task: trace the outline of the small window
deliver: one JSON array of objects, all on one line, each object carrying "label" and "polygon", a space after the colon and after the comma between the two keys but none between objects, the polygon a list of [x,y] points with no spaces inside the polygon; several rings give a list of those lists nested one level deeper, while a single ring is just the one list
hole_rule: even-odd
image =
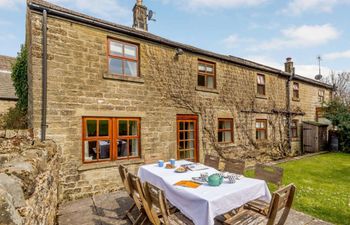
[{"label": "small window", "polygon": [[293,98],[298,99],[299,99],[299,83],[294,82],[293,85]]},{"label": "small window", "polygon": [[257,77],[257,94],[260,95],[265,95],[266,91],[265,93],[265,87],[266,83],[265,82],[265,77],[264,75],[258,74]]},{"label": "small window", "polygon": [[215,89],[216,87],[215,67],[215,63],[208,62],[200,60],[198,62],[198,76],[197,85],[200,86],[212,89]]},{"label": "small window", "polygon": [[83,118],[83,162],[96,162],[110,160],[127,159],[140,157],[140,118]]},{"label": "small window", "polygon": [[292,138],[297,138],[298,136],[298,120],[292,120],[291,125],[291,134]]},{"label": "small window", "polygon": [[112,123],[111,119],[105,118],[88,118],[84,120],[84,134],[83,138],[84,156],[84,162],[101,161],[111,160],[111,149],[112,151],[111,145],[112,141],[111,128]]},{"label": "small window", "polygon": [[319,102],[322,102],[320,103],[324,102],[324,98],[325,92],[324,90],[319,90],[318,93],[319,98]]},{"label": "small window", "polygon": [[234,142],[233,135],[233,119],[219,119],[218,122],[218,142],[221,143],[232,143]]},{"label": "small window", "polygon": [[109,46],[108,51],[108,63],[109,73],[113,75],[129,76],[133,77],[137,77],[139,73],[138,72],[139,65],[138,58],[138,46],[133,44],[123,42],[114,40],[109,38],[108,42]]},{"label": "small window", "polygon": [[267,138],[267,120],[256,120],[256,140],[266,140]]}]

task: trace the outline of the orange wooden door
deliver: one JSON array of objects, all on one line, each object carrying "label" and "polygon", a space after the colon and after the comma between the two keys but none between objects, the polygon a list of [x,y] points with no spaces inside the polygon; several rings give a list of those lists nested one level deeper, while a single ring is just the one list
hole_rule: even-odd
[{"label": "orange wooden door", "polygon": [[191,161],[198,162],[198,117],[194,115],[178,115],[177,118],[177,159],[182,159]]}]

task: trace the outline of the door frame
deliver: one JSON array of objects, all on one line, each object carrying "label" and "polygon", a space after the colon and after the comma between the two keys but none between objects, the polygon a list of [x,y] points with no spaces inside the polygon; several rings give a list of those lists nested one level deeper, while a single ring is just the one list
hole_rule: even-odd
[{"label": "door frame", "polygon": [[194,126],[195,132],[195,140],[194,145],[195,143],[194,154],[194,160],[195,162],[199,162],[199,155],[198,148],[199,150],[198,143],[199,145],[198,126],[198,117],[197,115],[189,114],[179,114],[177,115],[176,116],[176,132],[177,140],[176,147],[176,151],[177,161],[179,158],[179,138],[180,140],[179,133],[179,120],[194,120],[196,123],[195,128]]}]

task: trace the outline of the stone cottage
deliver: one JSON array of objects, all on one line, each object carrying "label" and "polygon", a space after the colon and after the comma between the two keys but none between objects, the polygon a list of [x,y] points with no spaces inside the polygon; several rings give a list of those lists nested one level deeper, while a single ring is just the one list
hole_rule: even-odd
[{"label": "stone cottage", "polygon": [[134,23],[132,28],[112,23],[92,17],[39,0],[29,0],[27,4],[27,43],[29,51],[29,124],[37,137],[52,139],[62,148],[59,197],[63,201],[84,197],[96,193],[114,190],[121,186],[117,168],[118,164],[124,164],[134,171],[142,164],[145,155],[156,152],[162,152],[165,160],[172,158],[202,161],[205,154],[219,155],[223,158],[237,157],[252,161],[258,160],[263,161],[301,152],[301,122],[307,120],[316,121],[316,109],[332,97],[332,87],[323,83],[294,74],[293,61],[288,57],[283,71],[243,59],[219,54],[169,40],[152,34],[147,31],[147,8],[138,0],[134,8]]},{"label": "stone cottage", "polygon": [[11,66],[12,64],[15,60],[15,58],[7,56],[0,56],[0,115],[1,115],[7,112],[9,108],[13,107],[15,106],[18,99],[18,98],[15,93],[15,89],[13,85],[13,82],[11,78]]}]

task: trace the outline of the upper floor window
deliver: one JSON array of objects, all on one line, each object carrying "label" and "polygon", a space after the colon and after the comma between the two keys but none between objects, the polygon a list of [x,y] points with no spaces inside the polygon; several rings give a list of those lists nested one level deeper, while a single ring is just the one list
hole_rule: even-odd
[{"label": "upper floor window", "polygon": [[324,102],[324,98],[325,92],[324,90],[319,90],[318,92],[319,102]]},{"label": "upper floor window", "polygon": [[119,41],[112,39],[108,39],[108,64],[109,74],[116,75],[136,77],[138,76],[139,64],[138,56],[139,54],[138,49],[139,49],[138,45],[133,44]]},{"label": "upper floor window", "polygon": [[298,120],[292,120],[291,125],[291,134],[292,138],[297,138],[298,136]]},{"label": "upper floor window", "polygon": [[223,143],[230,143],[234,142],[233,135],[233,119],[219,119],[218,122],[218,142]]},{"label": "upper floor window", "polygon": [[299,99],[299,83],[295,82],[293,84],[293,98],[298,99]]},{"label": "upper floor window", "polygon": [[256,140],[263,140],[267,139],[267,120],[259,119],[260,120],[256,120]]},{"label": "upper floor window", "polygon": [[265,79],[265,75],[259,74],[257,76],[257,94],[260,95],[265,95],[265,84],[266,86]]},{"label": "upper floor window", "polygon": [[122,159],[135,158],[140,157],[140,118],[99,118],[87,117],[83,119],[83,162],[94,162]]},{"label": "upper floor window", "polygon": [[215,63],[207,62],[202,60],[198,60],[198,83],[197,81],[198,86],[202,86],[204,87],[213,89],[216,88],[216,84],[215,67]]}]

